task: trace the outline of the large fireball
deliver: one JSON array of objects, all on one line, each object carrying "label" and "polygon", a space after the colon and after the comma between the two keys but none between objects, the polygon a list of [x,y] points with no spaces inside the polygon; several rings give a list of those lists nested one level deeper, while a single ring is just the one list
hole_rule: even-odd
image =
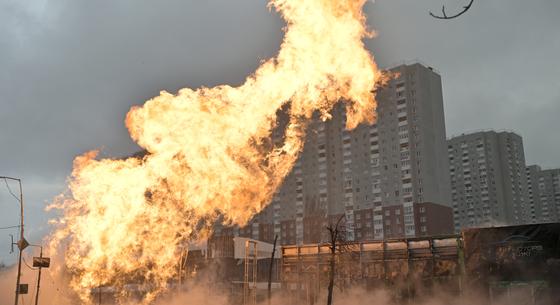
[{"label": "large fireball", "polygon": [[[72,275],[72,286],[84,303],[91,303],[89,289],[110,284],[125,293],[124,284],[131,281],[145,283],[149,290],[143,301],[148,304],[162,291],[176,272],[177,254],[182,246],[204,236],[204,229],[220,215],[230,224],[243,225],[265,207],[292,167],[302,148],[306,125],[313,113],[318,111],[325,120],[330,110],[340,100],[345,101],[348,129],[362,122],[373,122],[376,104],[372,93],[380,76],[372,57],[365,48],[362,40],[368,35],[362,10],[365,0],[271,0],[269,5],[278,11],[286,21],[285,36],[277,57],[266,61],[239,87],[224,85],[212,88],[182,89],[176,94],[164,92],[128,113],[126,123],[132,138],[148,152],[142,159],[132,158],[124,160],[96,159],[96,152],[91,152],[76,158],[69,186],[70,193],[52,206],[63,211],[63,216],[55,221],[57,230],[51,236],[51,247],[64,252],[66,265]],[[276,125],[278,110],[284,107],[289,117],[283,143],[276,147],[270,145],[271,132]]]}]

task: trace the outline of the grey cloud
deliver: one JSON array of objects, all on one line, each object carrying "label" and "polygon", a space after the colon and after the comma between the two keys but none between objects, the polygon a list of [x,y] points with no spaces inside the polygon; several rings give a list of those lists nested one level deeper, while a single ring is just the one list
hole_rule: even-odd
[{"label": "grey cloud", "polygon": [[[45,230],[47,217],[43,210],[46,203],[55,195],[64,190],[65,179],[70,173],[73,157],[91,149],[102,149],[105,156],[120,156],[130,154],[139,149],[129,138],[124,122],[125,115],[132,105],[139,104],[165,90],[173,92],[183,87],[210,86],[223,83],[238,84],[257,67],[260,61],[271,57],[276,53],[282,38],[282,23],[279,17],[268,10],[262,1],[165,1],[140,3],[136,1],[81,1],[67,0],[46,2],[44,9],[35,9],[32,5],[43,5],[42,1],[32,1],[24,7],[16,1],[7,0],[0,12],[0,174],[23,177],[27,204],[26,215],[30,224],[30,238],[37,238]],[[11,223],[17,209],[0,184],[0,202],[4,212],[0,218],[0,224]],[[7,253],[1,242],[0,259]],[[0,236],[7,236],[3,230]]]},{"label": "grey cloud", "polygon": [[446,112],[446,121],[449,135],[458,134],[466,131],[491,128],[512,130],[524,136],[527,162],[541,164],[547,167],[560,166],[560,133],[548,132],[546,137],[538,136],[546,131],[559,130],[560,126],[554,118],[560,114],[558,76],[560,72],[560,34],[558,30],[560,23],[556,15],[560,10],[560,2],[551,0],[535,2],[523,1],[476,1],[472,9],[461,18],[451,21],[441,21],[427,18],[427,9],[437,10],[444,3],[453,9],[452,5],[461,6],[460,1],[400,1],[380,0],[367,8],[373,27],[379,31],[379,37],[368,43],[380,61],[387,64],[405,59],[419,58],[436,68],[442,74]]}]

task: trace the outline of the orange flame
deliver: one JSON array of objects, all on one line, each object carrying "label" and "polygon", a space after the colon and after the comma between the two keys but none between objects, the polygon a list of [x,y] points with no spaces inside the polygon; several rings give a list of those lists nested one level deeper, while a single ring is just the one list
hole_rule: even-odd
[{"label": "orange flame", "polygon": [[[85,304],[90,302],[90,289],[102,285],[121,287],[128,281],[142,281],[151,291],[144,297],[143,303],[149,303],[164,290],[169,279],[175,275],[179,248],[203,236],[206,229],[219,214],[230,224],[245,225],[255,213],[263,209],[292,167],[302,148],[306,124],[316,110],[324,120],[339,99],[346,101],[347,128],[353,128],[362,122],[374,122],[376,105],[372,92],[381,77],[372,58],[361,40],[368,35],[362,10],[365,0],[271,0],[269,5],[281,13],[287,24],[283,43],[277,57],[264,63],[239,88],[225,85],[212,88],[182,89],[175,95],[164,92],[141,107],[134,107],[127,115],[126,124],[133,139],[149,153],[143,159],[131,158],[125,160],[95,159],[97,152],[90,152],[76,158],[69,186],[71,194],[51,206],[63,210],[63,216],[57,220],[57,231],[51,236],[53,250],[64,244],[66,267],[73,273],[72,286]],[[285,106],[290,117],[281,146],[273,147],[267,144],[277,120],[277,111]]]}]

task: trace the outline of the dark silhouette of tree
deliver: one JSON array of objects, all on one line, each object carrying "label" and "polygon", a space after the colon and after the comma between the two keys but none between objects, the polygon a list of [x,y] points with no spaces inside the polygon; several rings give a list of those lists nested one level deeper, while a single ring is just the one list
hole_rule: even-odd
[{"label": "dark silhouette of tree", "polygon": [[470,0],[470,1],[467,5],[463,6],[462,11],[450,16],[447,15],[445,5],[442,8],[442,15],[437,15],[433,13],[430,11],[429,13],[433,18],[447,20],[456,18],[462,15],[468,11],[472,6],[474,2],[474,0]]},{"label": "dark silhouette of tree", "polygon": [[346,230],[344,226],[340,223],[345,216],[343,213],[334,224],[330,224],[325,228],[328,232],[328,239],[330,254],[330,264],[329,277],[328,292],[327,305],[332,305],[334,284],[335,279],[336,267],[336,259],[337,253],[342,253],[348,251],[348,243],[346,240]]}]

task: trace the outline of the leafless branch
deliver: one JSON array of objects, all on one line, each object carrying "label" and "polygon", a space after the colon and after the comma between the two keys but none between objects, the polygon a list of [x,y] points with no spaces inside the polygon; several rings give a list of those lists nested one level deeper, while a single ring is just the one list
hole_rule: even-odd
[{"label": "leafless branch", "polygon": [[462,15],[468,11],[472,6],[474,2],[474,0],[470,0],[470,1],[467,5],[463,7],[463,10],[456,14],[451,16],[448,16],[445,9],[445,6],[442,7],[442,15],[437,15],[433,13],[430,11],[429,13],[433,18],[445,20],[453,19],[458,17]]},{"label": "leafless branch", "polygon": [[346,242],[346,233],[345,229],[340,226],[341,221],[346,217],[343,213],[337,220],[336,224],[329,224],[326,228],[329,233],[330,262],[329,279],[328,292],[327,301],[327,305],[332,305],[333,296],[334,280],[335,280],[336,256],[337,251],[340,252],[345,246]]}]

